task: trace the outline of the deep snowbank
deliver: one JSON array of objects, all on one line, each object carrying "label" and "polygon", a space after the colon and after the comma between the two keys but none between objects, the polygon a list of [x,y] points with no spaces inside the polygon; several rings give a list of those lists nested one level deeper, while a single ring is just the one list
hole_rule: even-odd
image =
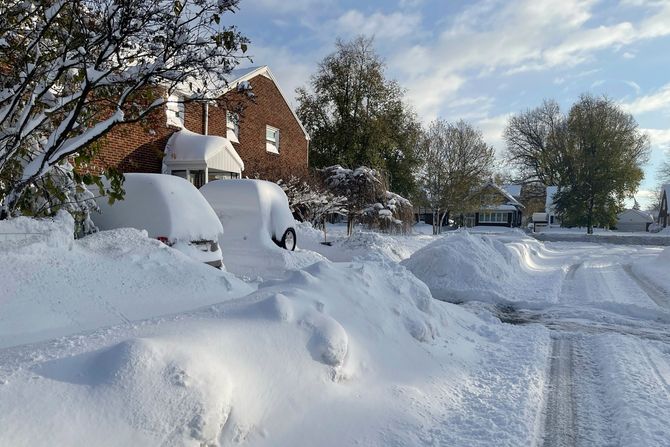
[{"label": "deep snowbank", "polygon": [[551,263],[552,253],[540,243],[516,233],[511,233],[498,237],[490,235],[478,235],[460,231],[446,235],[416,252],[402,264],[428,285],[434,297],[441,300],[453,302],[471,301],[471,300],[502,303],[543,301],[552,303],[557,300],[560,284],[560,276],[564,274],[563,263]]},{"label": "deep snowbank", "polygon": [[371,231],[356,230],[350,237],[346,237],[343,228],[331,225],[328,226],[330,246],[323,245],[324,236],[322,231],[315,229],[310,223],[297,223],[296,230],[298,234],[298,241],[301,248],[317,252],[332,261],[341,262],[347,262],[357,258],[366,258],[373,252],[373,256],[380,256],[389,261],[398,262],[408,258],[413,253],[434,240],[434,236],[430,235],[417,234],[410,236],[385,234]]},{"label": "deep snowbank", "polygon": [[278,280],[265,282],[254,294],[189,313],[100,330],[86,336],[73,336],[37,345],[0,349],[0,445],[88,445],[93,438],[97,445],[249,445],[258,446],[427,445],[530,445],[537,437],[549,336],[541,327],[522,328],[504,325],[493,317],[476,317],[457,306],[433,300],[427,287],[402,266],[381,259],[341,264],[323,261]]},{"label": "deep snowbank", "polygon": [[655,290],[649,291],[653,294],[657,295],[660,302],[658,304],[670,310],[670,275],[667,274],[670,269],[670,247],[663,249],[658,255],[639,260],[631,265],[631,269],[634,275],[651,284]]},{"label": "deep snowbank", "polygon": [[146,232],[130,229],[122,229],[97,233],[75,241],[73,237],[73,219],[63,212],[53,220],[39,220],[20,218],[0,222],[0,233],[15,233],[10,240],[0,242],[2,253],[0,260],[0,347],[33,342],[49,338],[145,318],[182,311],[243,296],[251,292],[252,288],[230,274],[197,262],[157,241],[147,237]]}]

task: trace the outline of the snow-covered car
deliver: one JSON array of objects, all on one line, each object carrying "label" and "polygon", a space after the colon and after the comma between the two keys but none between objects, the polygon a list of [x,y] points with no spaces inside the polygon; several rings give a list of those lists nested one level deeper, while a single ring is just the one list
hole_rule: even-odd
[{"label": "snow-covered car", "polygon": [[180,251],[192,258],[218,268],[223,267],[222,254],[218,241],[223,232],[223,228],[213,209],[195,187],[185,179],[175,176],[161,174],[127,173],[123,187],[125,191],[125,198],[110,205],[106,197],[96,199],[101,212],[92,214],[92,220],[100,230],[107,230],[128,227],[146,230],[149,236],[157,239],[171,247]]},{"label": "snow-covered car", "polygon": [[271,247],[275,245],[291,251],[295,250],[297,243],[295,228],[295,222],[289,207],[287,196],[277,184],[263,180],[242,179],[238,180],[218,180],[210,182],[201,187],[200,191],[212,207],[223,225],[225,232],[221,240],[224,247],[257,246]]}]

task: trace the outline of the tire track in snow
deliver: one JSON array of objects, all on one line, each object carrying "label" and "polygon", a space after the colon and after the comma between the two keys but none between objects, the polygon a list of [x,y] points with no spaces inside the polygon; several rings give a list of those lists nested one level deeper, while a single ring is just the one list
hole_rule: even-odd
[{"label": "tire track in snow", "polygon": [[655,286],[642,278],[633,271],[632,266],[629,264],[623,266],[623,269],[634,282],[648,295],[650,299],[660,307],[667,309],[670,309],[670,302],[666,294]]},{"label": "tire track in snow", "polygon": [[573,346],[572,337],[565,335],[559,335],[552,339],[552,348],[549,371],[549,380],[547,392],[545,424],[543,447],[570,447],[575,446],[575,407],[572,389],[573,371],[574,364],[573,359]]},{"label": "tire track in snow", "polygon": [[[664,391],[667,399],[670,401],[670,385],[664,376],[657,363],[653,359],[648,350],[648,347],[644,345],[644,343],[637,341],[639,347],[642,354],[650,369],[655,377],[656,381],[660,384]],[[666,363],[665,368],[666,376],[670,371],[670,367],[669,369]]]}]

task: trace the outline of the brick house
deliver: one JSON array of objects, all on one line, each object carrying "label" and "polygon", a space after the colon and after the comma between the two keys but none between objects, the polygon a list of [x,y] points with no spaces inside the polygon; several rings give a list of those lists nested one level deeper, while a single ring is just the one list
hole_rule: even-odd
[{"label": "brick house", "polygon": [[308,173],[309,137],[269,68],[262,66],[233,71],[227,88],[211,100],[183,102],[187,92],[178,92],[168,98],[166,106],[156,110],[143,122],[119,125],[100,140],[98,154],[92,163],[91,169],[98,170],[114,167],[123,172],[141,172],[173,174],[187,178],[198,187],[210,180],[222,178],[257,177],[273,181],[293,175],[300,177]]}]

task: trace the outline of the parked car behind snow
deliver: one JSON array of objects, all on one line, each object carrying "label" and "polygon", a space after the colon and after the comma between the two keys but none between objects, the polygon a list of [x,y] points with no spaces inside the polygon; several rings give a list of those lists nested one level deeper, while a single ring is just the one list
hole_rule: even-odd
[{"label": "parked car behind snow", "polygon": [[147,231],[150,237],[155,238],[197,260],[219,268],[222,268],[222,253],[217,241],[223,233],[223,227],[209,204],[191,183],[181,177],[159,174],[127,173],[124,181],[125,198],[110,205],[106,197],[96,199],[102,213],[92,213],[92,220],[100,230],[106,230],[125,227],[131,227]]},{"label": "parked car behind snow", "polygon": [[222,237],[221,242],[226,249],[241,246],[262,246],[270,248],[275,244],[292,252],[297,246],[295,227],[295,221],[289,208],[288,200],[282,189],[275,183],[259,180],[243,179],[241,180],[218,180],[210,182],[201,187],[200,191],[212,207],[223,225],[225,232]]}]

